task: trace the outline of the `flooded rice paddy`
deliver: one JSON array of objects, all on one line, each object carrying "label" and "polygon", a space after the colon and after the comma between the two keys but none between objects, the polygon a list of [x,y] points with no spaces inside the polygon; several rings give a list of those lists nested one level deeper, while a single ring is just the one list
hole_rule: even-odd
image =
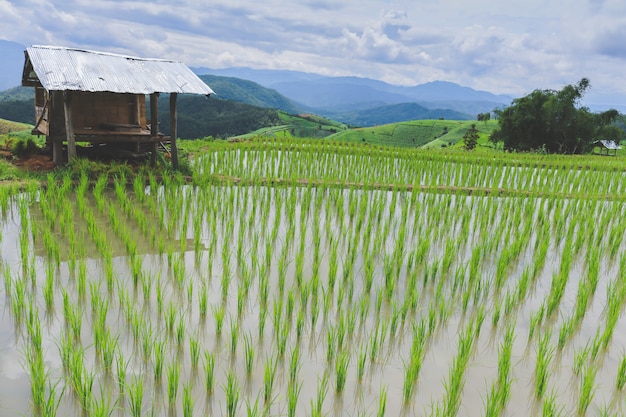
[{"label": "flooded rice paddy", "polygon": [[2,287],[0,291],[0,415],[132,415],[433,416],[624,415],[623,385],[626,381],[626,325],[622,316],[626,293],[625,219],[623,202],[559,197],[505,197],[434,192],[327,187],[215,185],[193,186],[136,181],[129,187],[121,180],[109,187],[104,180],[90,186],[84,180],[76,185],[50,182],[47,187],[3,196],[0,215]]}]

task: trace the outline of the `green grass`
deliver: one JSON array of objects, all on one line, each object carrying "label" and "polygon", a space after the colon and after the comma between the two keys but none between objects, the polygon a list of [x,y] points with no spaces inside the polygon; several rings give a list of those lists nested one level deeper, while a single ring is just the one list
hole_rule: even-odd
[{"label": "green grass", "polygon": [[467,129],[474,123],[481,136],[479,140],[479,146],[486,143],[486,138],[497,125],[497,121],[490,121],[486,123],[471,121],[437,120],[415,120],[365,128],[351,129],[329,136],[328,140],[386,146],[439,148],[452,146],[460,142]]},{"label": "green grass", "polygon": [[257,137],[267,137],[287,139],[296,138],[324,138],[347,129],[347,125],[335,121],[311,114],[294,115],[283,112],[278,112],[278,116],[284,124],[262,128],[246,134],[237,136],[230,139],[245,140]]},{"label": "green grass", "polygon": [[478,143],[478,147],[493,147],[488,142],[488,137],[497,125],[497,121],[493,120],[486,122],[447,120],[418,120],[401,122],[371,127],[349,129],[346,125],[316,116],[310,115],[288,115],[281,112],[280,116],[285,125],[266,127],[232,139],[248,140],[260,137],[283,139],[306,138],[323,138],[334,141],[384,146],[407,147],[443,148],[457,145],[462,139],[466,131],[475,123],[480,136]]}]

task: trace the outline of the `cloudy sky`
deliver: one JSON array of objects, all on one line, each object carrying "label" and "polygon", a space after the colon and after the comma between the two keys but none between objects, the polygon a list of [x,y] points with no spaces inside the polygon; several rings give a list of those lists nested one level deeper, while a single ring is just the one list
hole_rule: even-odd
[{"label": "cloudy sky", "polygon": [[622,0],[471,0],[214,0],[203,2],[195,0],[139,0],[129,1],[95,0],[0,0],[0,38],[25,44],[49,44],[179,60],[189,65],[213,68],[246,67],[261,69],[288,69],[331,75],[353,75],[382,80],[394,84],[413,85],[436,80],[444,80],[495,93],[521,96],[537,88],[560,88],[586,77],[592,81],[587,98],[589,102],[626,105],[626,2]]}]

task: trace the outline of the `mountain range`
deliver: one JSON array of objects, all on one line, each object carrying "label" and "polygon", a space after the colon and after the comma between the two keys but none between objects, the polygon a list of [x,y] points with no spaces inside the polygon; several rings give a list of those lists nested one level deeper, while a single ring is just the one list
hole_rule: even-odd
[{"label": "mountain range", "polygon": [[[355,77],[331,77],[304,72],[281,70],[261,70],[246,68],[212,69],[205,68],[192,68],[216,93],[217,98],[226,99],[262,107],[276,108],[292,113],[312,113],[353,125],[364,126],[408,120],[437,118],[474,119],[478,113],[488,112],[509,105],[513,97],[492,94],[485,91],[479,91],[450,82],[438,81],[409,87],[393,85],[377,80]],[[0,40],[0,54],[3,58],[3,64],[0,68],[0,92],[20,85],[24,56],[24,46],[17,43]]]},{"label": "mountain range", "polygon": [[307,111],[346,122],[344,115],[360,111],[366,111],[381,108],[385,106],[412,103],[430,110],[443,111],[453,111],[456,116],[462,119],[474,119],[478,113],[489,112],[497,108],[501,108],[510,104],[514,97],[476,90],[446,81],[436,81],[410,87],[393,85],[378,80],[356,77],[330,77],[303,72],[280,70],[258,70],[247,68],[212,69],[206,68],[191,68],[198,74],[208,74],[247,79],[274,90],[288,98]]}]

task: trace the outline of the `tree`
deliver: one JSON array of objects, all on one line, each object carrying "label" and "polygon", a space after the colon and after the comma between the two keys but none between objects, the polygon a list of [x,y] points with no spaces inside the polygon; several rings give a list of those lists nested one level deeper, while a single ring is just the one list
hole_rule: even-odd
[{"label": "tree", "polygon": [[489,112],[485,113],[479,113],[477,116],[477,121],[484,121],[486,125],[486,123],[491,119],[491,113]]},{"label": "tree", "polygon": [[472,150],[476,148],[478,139],[479,138],[479,134],[475,124],[472,124],[470,128],[468,129],[463,137],[464,148],[467,150]]},{"label": "tree", "polygon": [[624,131],[617,126],[611,125],[612,126],[607,126],[600,131],[598,138],[601,139],[611,140],[618,144],[623,140],[624,136]]},{"label": "tree", "polygon": [[496,110],[499,126],[491,135],[490,140],[495,143],[502,142],[505,150],[529,151],[542,149],[551,153],[582,153],[590,150],[595,137],[600,131],[615,121],[619,113],[615,110],[611,110],[597,114],[591,113],[588,108],[578,106],[580,101],[590,84],[588,79],[584,78],[574,85],[568,85],[559,91],[551,90],[536,90],[524,97],[515,99],[512,105],[502,110]]}]

